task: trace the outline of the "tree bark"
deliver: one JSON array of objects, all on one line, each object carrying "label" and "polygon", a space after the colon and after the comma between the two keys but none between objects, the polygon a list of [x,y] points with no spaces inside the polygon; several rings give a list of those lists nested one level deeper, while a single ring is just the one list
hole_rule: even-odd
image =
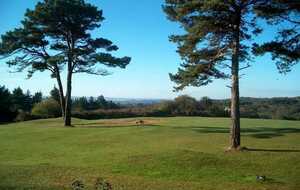
[{"label": "tree bark", "polygon": [[232,124],[230,134],[231,135],[230,140],[230,148],[235,149],[239,148],[240,146],[240,112],[239,105],[240,107],[239,98],[239,78],[237,69],[238,67],[235,62],[234,64],[233,64],[235,68],[233,72],[232,79],[231,99],[231,116]]},{"label": "tree bark", "polygon": [[232,59],[232,69],[231,67],[232,73],[232,77],[231,98],[231,118],[232,124],[230,132],[230,149],[237,149],[239,148],[241,143],[240,140],[240,115],[239,84],[239,63],[240,43],[240,13],[238,13],[237,16],[235,29],[234,34],[233,50]]},{"label": "tree bark", "polygon": [[73,54],[74,44],[74,40],[72,37],[72,33],[73,32],[69,31],[67,36],[66,37],[68,48],[68,64],[67,83],[67,89],[65,101],[65,110],[64,125],[67,127],[73,126],[71,124],[71,114],[72,98],[71,94],[72,88],[72,83],[73,65]]},{"label": "tree bark", "polygon": [[72,71],[69,70],[68,72],[67,81],[67,90],[66,94],[65,109],[64,125],[67,126],[71,126],[71,106],[72,102],[71,98],[72,82]]},{"label": "tree bark", "polygon": [[63,119],[65,116],[65,100],[63,88],[61,79],[60,75],[59,70],[56,65],[55,69],[57,82],[58,84],[59,93],[60,99],[60,103],[62,115]]}]

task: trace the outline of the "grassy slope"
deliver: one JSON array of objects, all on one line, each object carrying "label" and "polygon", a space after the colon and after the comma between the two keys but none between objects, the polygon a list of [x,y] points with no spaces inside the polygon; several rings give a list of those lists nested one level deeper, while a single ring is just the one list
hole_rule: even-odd
[{"label": "grassy slope", "polygon": [[[116,189],[159,189],[163,190],[170,189],[252,189],[268,189],[272,190],[281,189],[300,189],[300,122],[286,121],[242,119],[242,145],[257,150],[238,153],[223,153],[228,143],[228,127],[231,121],[221,118],[177,117],[175,118],[147,118],[145,127],[134,126],[136,119],[108,120],[100,120],[90,121],[74,119],[75,128],[62,128],[60,119],[40,120],[0,126],[0,189],[70,189],[71,182],[75,179],[82,179],[87,185],[91,186],[97,177],[103,177],[109,180]],[[256,182],[255,175],[266,175],[268,179],[265,183]]]}]

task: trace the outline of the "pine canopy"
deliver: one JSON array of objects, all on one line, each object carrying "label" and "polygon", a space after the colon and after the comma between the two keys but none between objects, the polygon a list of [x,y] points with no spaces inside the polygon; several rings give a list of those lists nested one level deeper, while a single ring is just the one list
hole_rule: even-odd
[{"label": "pine canopy", "polygon": [[99,63],[111,67],[118,67],[125,68],[130,61],[129,57],[116,58],[109,53],[118,50],[118,47],[109,40],[104,38],[92,38],[91,31],[101,26],[100,24],[104,19],[102,15],[102,11],[96,7],[82,0],[45,0],[42,2],[38,2],[34,10],[27,10],[21,27],[8,32],[2,36],[2,41],[0,44],[0,54],[6,57],[8,56],[15,55],[8,63],[11,66],[16,66],[17,71],[22,71],[26,68],[29,68],[29,78],[36,71],[43,71],[47,69],[52,71],[54,78],[56,72],[61,71],[68,60],[72,60],[72,72],[75,73],[86,72],[84,73],[103,75],[107,74],[106,70],[97,68]]},{"label": "pine canopy", "polygon": [[253,34],[256,35],[260,33],[261,29],[257,24],[257,18],[254,12],[255,6],[264,3],[265,1],[256,0],[242,1],[230,0],[232,1],[210,0],[167,0],[163,8],[171,21],[179,22],[185,32],[183,35],[171,35],[170,40],[178,44],[178,51],[183,61],[180,68],[176,74],[170,74],[170,78],[178,85],[175,89],[180,90],[187,86],[199,86],[206,85],[216,79],[225,79],[231,76],[230,69],[231,69],[230,62],[232,59],[235,40],[238,34],[239,42],[239,49],[238,58],[239,62],[245,64],[241,69],[248,66],[251,56],[251,48],[249,45],[252,39]]}]

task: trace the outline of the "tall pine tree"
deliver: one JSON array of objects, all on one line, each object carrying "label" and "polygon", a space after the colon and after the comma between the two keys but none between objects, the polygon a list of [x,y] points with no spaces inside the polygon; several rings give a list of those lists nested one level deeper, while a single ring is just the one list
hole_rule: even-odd
[{"label": "tall pine tree", "polygon": [[180,23],[185,32],[181,35],[171,35],[170,40],[178,45],[178,52],[183,61],[176,74],[170,74],[170,79],[177,84],[174,90],[181,90],[188,86],[201,86],[209,84],[215,79],[231,79],[231,117],[232,123],[230,141],[230,149],[238,150],[241,144],[240,137],[240,118],[239,85],[240,71],[248,67],[251,60],[251,46],[249,45],[255,35],[259,34],[262,30],[257,23],[257,16],[255,13],[255,7],[268,2],[265,0],[229,0],[225,1],[221,0],[165,0],[164,10],[170,20]]},{"label": "tall pine tree", "polygon": [[[110,40],[102,38],[92,38],[91,32],[100,27],[100,23],[104,20],[101,10],[83,0],[46,0],[37,3],[34,10],[27,10],[21,27],[9,32],[2,36],[2,42],[0,45],[0,55],[9,56],[13,54],[18,55],[8,64],[23,68],[31,67],[29,75],[37,70],[43,71],[47,69],[53,72],[54,77],[58,78],[59,71],[66,67],[67,71],[66,95],[64,100],[63,91],[58,82],[61,98],[65,101],[64,116],[65,126],[71,126],[71,102],[72,82],[73,74],[78,73],[83,73],[99,75],[106,75],[109,73],[104,69],[99,67],[101,64],[105,66],[125,68],[130,61],[129,57],[116,58],[110,52],[118,50],[117,46],[113,44]],[[57,71],[54,70],[57,66]]]},{"label": "tall pine tree", "polygon": [[17,28],[11,31],[5,32],[7,33],[1,36],[0,49],[0,56],[6,58],[10,58],[7,62],[8,65],[15,68],[15,72],[22,72],[25,70],[29,71],[27,76],[29,80],[33,76],[35,72],[40,71],[50,71],[51,77],[56,79],[59,89],[60,100],[59,100],[63,111],[65,103],[63,87],[61,77],[61,72],[64,66],[65,59],[62,52],[55,51],[52,47],[53,43],[47,35],[44,30],[42,26],[37,26],[38,23],[36,23],[30,19],[30,14],[33,12],[28,9],[25,15],[26,19],[22,20],[22,27]]}]

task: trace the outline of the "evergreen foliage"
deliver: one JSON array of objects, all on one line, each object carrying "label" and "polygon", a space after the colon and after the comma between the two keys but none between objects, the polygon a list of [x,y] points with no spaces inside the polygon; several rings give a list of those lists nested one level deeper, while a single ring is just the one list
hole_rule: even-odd
[{"label": "evergreen foliage", "polygon": [[257,44],[253,49],[255,54],[262,55],[266,53],[271,53],[273,61],[275,60],[278,69],[280,73],[286,73],[290,71],[295,64],[299,63],[300,59],[300,1],[294,0],[272,0],[267,3],[256,7],[257,12],[260,16],[264,18],[270,23],[278,25],[278,30],[276,38],[268,42],[261,44]]},{"label": "evergreen foliage", "polygon": [[50,92],[50,97],[55,100],[59,102],[60,100],[59,90],[58,87],[57,89],[55,85],[54,87]]},{"label": "evergreen foliage", "polygon": [[180,24],[184,30],[184,34],[171,36],[170,40],[178,45],[178,52],[182,59],[183,63],[176,74],[170,74],[170,79],[177,84],[174,90],[181,90],[188,86],[195,86],[197,87],[206,85],[210,83],[215,79],[231,79],[231,118],[232,122],[230,142],[230,149],[239,149],[240,145],[240,100],[239,85],[240,71],[249,67],[251,62],[251,58],[256,55],[250,51],[258,45],[251,45],[255,41],[254,37],[262,32],[262,28],[259,24],[258,19],[262,17],[266,11],[261,9],[261,7],[271,8],[273,0],[232,0],[228,1],[214,0],[165,0],[165,4],[163,8],[169,19]]},{"label": "evergreen foliage", "polygon": [[72,100],[72,106],[74,111],[84,111],[102,109],[117,109],[121,106],[111,101],[107,101],[102,94],[96,98],[92,97],[87,98],[85,97],[76,98]]},{"label": "evergreen foliage", "polygon": [[28,120],[32,118],[28,117],[29,113],[34,105],[42,101],[42,93],[38,92],[33,95],[32,96],[29,90],[25,93],[23,91],[20,87],[16,88],[11,92],[4,86],[0,86],[0,122],[9,122],[15,120],[22,121],[20,120],[24,119]]},{"label": "evergreen foliage", "polygon": [[[71,101],[72,79],[73,74],[78,73],[85,73],[99,75],[108,75],[108,71],[98,66],[116,67],[125,68],[129,63],[131,58],[127,57],[117,58],[110,53],[119,49],[110,40],[103,38],[96,38],[92,37],[91,32],[100,27],[103,20],[102,10],[100,10],[95,6],[82,0],[45,0],[38,2],[34,9],[26,11],[21,27],[17,28],[1,36],[2,40],[0,44],[0,55],[10,58],[8,65],[15,67],[17,71],[22,71],[28,68],[28,77],[30,77],[37,71],[43,71],[48,70],[52,72],[51,76],[57,79],[60,95],[60,102],[65,120],[65,126],[71,126]],[[65,67],[67,68],[67,73],[66,96],[64,96],[60,74]]]}]

